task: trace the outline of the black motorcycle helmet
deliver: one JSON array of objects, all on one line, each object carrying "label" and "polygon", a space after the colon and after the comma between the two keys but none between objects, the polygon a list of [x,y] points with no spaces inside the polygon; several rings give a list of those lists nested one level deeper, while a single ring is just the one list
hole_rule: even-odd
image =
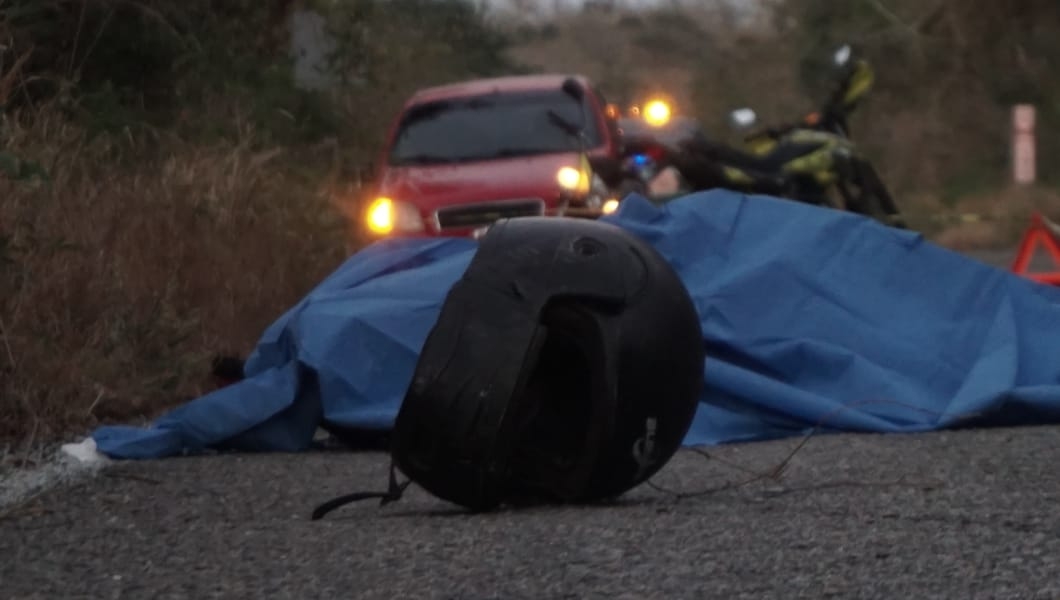
[{"label": "black motorcycle helmet", "polygon": [[452,287],[427,338],[392,431],[390,492],[345,496],[318,508],[315,518],[344,503],[367,497],[383,497],[384,503],[400,497],[405,485],[396,485],[394,466],[434,496],[479,512],[507,503],[545,502],[587,502],[614,497],[642,483],[662,468],[678,449],[694,417],[703,383],[704,350],[698,314],[685,287],[671,266],[653,248],[625,230],[605,222],[551,217],[527,217],[498,221],[480,240],[480,246],[461,279]]}]

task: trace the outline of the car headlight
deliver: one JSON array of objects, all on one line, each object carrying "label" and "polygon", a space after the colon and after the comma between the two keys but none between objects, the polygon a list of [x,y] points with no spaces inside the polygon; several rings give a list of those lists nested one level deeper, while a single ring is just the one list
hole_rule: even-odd
[{"label": "car headlight", "polygon": [[562,188],[567,191],[576,191],[580,186],[582,179],[582,174],[577,168],[566,166],[559,169],[556,176],[557,181]]},{"label": "car headlight", "polygon": [[376,234],[383,235],[394,233],[408,233],[422,231],[425,227],[418,210],[413,206],[407,203],[393,200],[387,197],[378,197],[369,205],[366,215],[366,222],[369,230]]},{"label": "car headlight", "polygon": [[612,214],[618,209],[619,205],[619,200],[612,198],[605,201],[602,207],[602,212],[605,214]]},{"label": "car headlight", "polygon": [[560,168],[557,172],[556,179],[562,189],[567,192],[579,195],[586,195],[590,190],[593,174],[587,164],[583,164],[582,168],[578,168],[567,166]]}]

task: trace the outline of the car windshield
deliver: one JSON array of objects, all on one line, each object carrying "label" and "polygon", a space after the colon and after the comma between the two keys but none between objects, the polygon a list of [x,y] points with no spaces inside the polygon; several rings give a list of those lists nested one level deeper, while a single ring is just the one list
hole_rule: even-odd
[{"label": "car windshield", "polygon": [[[427,103],[411,108],[400,124],[389,159],[393,165],[439,164],[574,151],[578,150],[578,139],[550,120],[549,111],[556,113],[572,125],[580,125],[583,119],[579,104],[560,89],[546,91],[493,94]],[[591,118],[586,131],[589,146],[600,144],[600,132]]]}]

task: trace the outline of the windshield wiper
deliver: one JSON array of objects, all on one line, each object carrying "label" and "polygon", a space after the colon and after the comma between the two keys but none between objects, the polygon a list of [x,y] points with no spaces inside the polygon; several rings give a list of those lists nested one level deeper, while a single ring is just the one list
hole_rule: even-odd
[{"label": "windshield wiper", "polygon": [[395,157],[393,163],[399,165],[405,165],[409,164],[418,165],[441,164],[449,164],[458,162],[462,159],[456,157],[427,154],[414,154],[414,155]]},{"label": "windshield wiper", "polygon": [[563,152],[566,150],[558,149],[532,148],[521,148],[512,147],[508,148],[502,148],[495,151],[485,158],[500,158],[536,155],[555,152]]},{"label": "windshield wiper", "polygon": [[547,148],[498,148],[496,152],[493,153],[494,156],[502,157],[507,156],[525,156],[533,154],[545,154],[551,152],[558,152],[556,151],[551,151]]},{"label": "windshield wiper", "polygon": [[582,132],[579,126],[558,113],[554,109],[549,109],[546,113],[551,124],[568,134],[575,137],[579,137]]}]

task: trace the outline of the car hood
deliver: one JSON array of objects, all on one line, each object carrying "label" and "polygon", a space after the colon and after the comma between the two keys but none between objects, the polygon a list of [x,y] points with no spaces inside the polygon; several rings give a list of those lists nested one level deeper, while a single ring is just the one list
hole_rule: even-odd
[{"label": "car hood", "polygon": [[660,127],[653,127],[640,119],[624,118],[619,120],[619,125],[623,136],[632,138],[641,137],[656,138],[663,142],[671,144],[678,144],[683,141],[689,139],[702,132],[701,124],[696,120],[688,117],[676,116],[668,123]]},{"label": "car hood", "polygon": [[410,202],[425,211],[460,204],[523,198],[541,198],[549,207],[557,203],[560,190],[556,177],[557,170],[565,166],[577,167],[578,153],[558,153],[545,155],[453,164],[424,166],[388,166],[380,184],[379,193],[395,199]]}]

